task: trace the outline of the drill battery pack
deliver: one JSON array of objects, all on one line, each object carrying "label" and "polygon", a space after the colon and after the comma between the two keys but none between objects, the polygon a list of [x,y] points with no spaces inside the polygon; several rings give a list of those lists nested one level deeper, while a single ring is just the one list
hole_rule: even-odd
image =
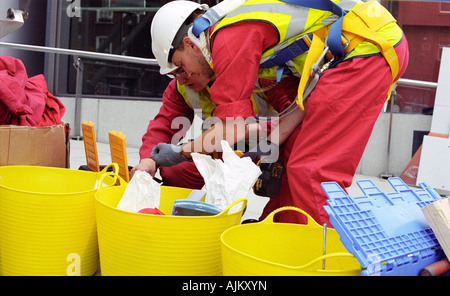
[{"label": "drill battery pack", "polygon": [[260,167],[262,174],[261,174],[253,187],[254,193],[259,196],[274,197],[277,195],[281,187],[282,177],[285,172],[285,167],[283,162],[279,160],[270,162],[264,161],[264,157],[256,164]]}]

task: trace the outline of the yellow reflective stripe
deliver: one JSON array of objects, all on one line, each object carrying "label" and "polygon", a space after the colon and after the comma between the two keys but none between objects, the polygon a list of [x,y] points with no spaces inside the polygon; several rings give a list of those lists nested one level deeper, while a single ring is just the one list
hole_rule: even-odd
[{"label": "yellow reflective stripe", "polygon": [[[242,21],[262,21],[271,24],[277,32],[279,36],[277,46],[285,42],[284,46],[294,41],[300,36],[317,30],[335,21],[337,17],[326,11],[311,9],[301,6],[288,4],[281,1],[270,0],[266,1],[248,0],[229,13],[221,20],[215,26],[211,35],[212,36],[220,29],[229,25]],[[273,50],[269,50],[268,53],[272,54],[278,50],[276,46]],[[263,58],[268,54],[263,53]]]},{"label": "yellow reflective stripe", "polygon": [[[185,85],[180,85],[177,81],[177,89],[178,93],[182,96],[187,105],[192,109],[201,108],[202,112],[202,118],[203,120],[212,116],[215,116],[215,112],[216,106],[210,98],[210,88],[207,86],[201,91],[198,93],[190,89],[185,87]],[[255,113],[256,114],[262,115],[266,116],[272,112],[273,108],[268,102],[265,94],[253,94],[250,99],[251,99]]]},{"label": "yellow reflective stripe", "polygon": [[207,85],[201,92],[197,93],[183,85],[180,85],[177,81],[177,90],[184,100],[189,107],[193,110],[197,108],[201,108],[203,120],[209,117],[214,116],[216,106],[211,100],[209,94],[209,88]]},{"label": "yellow reflective stripe", "polygon": [[204,114],[205,118],[208,118],[215,115],[215,111],[216,105],[211,101],[210,96],[210,90],[208,86],[206,86],[202,91],[197,94],[199,94],[198,98],[200,102],[201,108]]},{"label": "yellow reflective stripe", "polygon": [[190,103],[187,97],[186,88],[185,89],[184,85],[180,85],[177,80],[176,85],[178,93],[182,96],[187,105],[192,109],[193,109],[193,108]]},{"label": "yellow reflective stripe", "polygon": [[[211,39],[217,31],[229,25],[243,21],[262,21],[271,24],[277,32],[279,39],[276,45],[262,53],[261,60],[268,58],[306,34],[316,31],[334,22],[338,18],[330,12],[321,10],[307,8],[301,6],[288,4],[284,2],[275,0],[248,0],[231,12],[216,24],[210,37]],[[276,79],[276,71],[278,67],[274,67],[269,69],[260,69],[257,77],[261,78]],[[294,63],[293,67],[300,73],[302,68],[301,62],[306,58],[306,53],[300,58],[293,58]],[[355,4],[351,1],[348,1],[347,6],[351,3],[352,8]],[[287,78],[287,75],[282,76]]]}]

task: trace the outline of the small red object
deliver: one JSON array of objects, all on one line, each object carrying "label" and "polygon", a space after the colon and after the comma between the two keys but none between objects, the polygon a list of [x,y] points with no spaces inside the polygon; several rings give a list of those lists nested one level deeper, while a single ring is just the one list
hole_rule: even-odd
[{"label": "small red object", "polygon": [[166,215],[158,209],[156,208],[144,208],[140,210],[139,209],[138,213],[150,214],[161,215]]},{"label": "small red object", "polygon": [[444,274],[448,271],[450,271],[450,263],[448,259],[444,259],[436,262],[422,269],[420,273],[421,276],[439,276]]}]

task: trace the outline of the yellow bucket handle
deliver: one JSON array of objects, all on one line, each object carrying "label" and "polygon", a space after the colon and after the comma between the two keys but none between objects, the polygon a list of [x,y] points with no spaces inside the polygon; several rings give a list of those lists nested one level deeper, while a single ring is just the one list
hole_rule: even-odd
[{"label": "yellow bucket handle", "polygon": [[[301,213],[306,216],[308,220],[307,225],[307,226],[317,228],[324,228],[316,222],[311,216],[304,211],[298,208],[290,206],[285,206],[287,207],[282,207],[277,209],[272,212],[261,222],[259,223],[274,223],[273,221],[274,215],[278,213],[279,212],[287,210],[293,210],[298,212]],[[350,253],[346,252],[333,252],[335,253],[326,254],[316,258],[313,260],[304,265],[295,267],[291,267],[291,268],[298,269],[304,269],[312,265],[332,257],[353,257],[354,259],[354,255]]]},{"label": "yellow bucket handle", "polygon": [[[354,255],[350,253],[346,252],[334,252],[336,253],[332,253],[320,256],[304,265],[300,266],[293,267],[291,268],[298,269],[305,269],[316,263],[321,262],[326,259],[333,257],[350,257],[354,258]],[[320,268],[316,269],[319,270],[323,270]]]},{"label": "yellow bucket handle", "polygon": [[222,216],[227,215],[230,209],[237,204],[241,202],[243,203],[242,208],[238,211],[235,212],[239,212],[240,210],[245,208],[247,204],[247,199],[245,198],[241,198],[239,199],[238,199],[229,204],[222,212],[216,215],[217,216]]},{"label": "yellow bucket handle", "polygon": [[300,213],[301,213],[307,217],[307,226],[321,228],[323,227],[317,223],[311,216],[304,211],[296,207],[290,206],[285,206],[287,207],[282,207],[275,210],[268,215],[261,223],[274,223],[273,221],[274,215],[281,211],[290,210],[296,211]]},{"label": "yellow bucket handle", "polygon": [[99,185],[97,189],[97,192],[100,191],[101,187],[102,188],[104,187],[100,185],[103,184],[103,179],[108,176],[112,176],[115,177],[114,182],[115,184],[118,178],[120,180],[121,185],[127,184],[127,182],[115,172],[106,172],[100,177],[99,181]]},{"label": "yellow bucket handle", "polygon": [[99,173],[104,174],[111,166],[113,167],[113,171],[116,173],[119,173],[119,167],[117,163],[112,163],[108,165],[104,168],[104,169],[99,172]]}]

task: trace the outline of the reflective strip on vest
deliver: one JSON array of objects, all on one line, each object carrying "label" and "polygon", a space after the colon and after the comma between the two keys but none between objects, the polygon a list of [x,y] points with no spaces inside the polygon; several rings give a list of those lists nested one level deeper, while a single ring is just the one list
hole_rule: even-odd
[{"label": "reflective strip on vest", "polygon": [[[179,93],[183,98],[190,108],[195,111],[197,110],[201,110],[201,116],[202,120],[204,120],[215,115],[215,110],[216,106],[211,100],[209,94],[209,87],[207,86],[199,93],[194,91],[188,87],[184,85],[180,85],[177,80],[177,89]],[[196,112],[196,114],[200,115],[200,112]]]},{"label": "reflective strip on vest", "polygon": [[[194,110],[202,110],[201,116],[202,120],[204,120],[210,117],[215,116],[215,110],[216,106],[210,98],[210,89],[207,85],[201,92],[198,93],[189,88],[184,85],[180,85],[177,80],[177,90],[191,109]],[[268,102],[267,97],[264,93],[253,93],[251,98],[255,114],[262,116],[277,116],[278,114]],[[258,82],[255,87],[259,87]],[[198,112],[196,114],[200,115]]]}]

